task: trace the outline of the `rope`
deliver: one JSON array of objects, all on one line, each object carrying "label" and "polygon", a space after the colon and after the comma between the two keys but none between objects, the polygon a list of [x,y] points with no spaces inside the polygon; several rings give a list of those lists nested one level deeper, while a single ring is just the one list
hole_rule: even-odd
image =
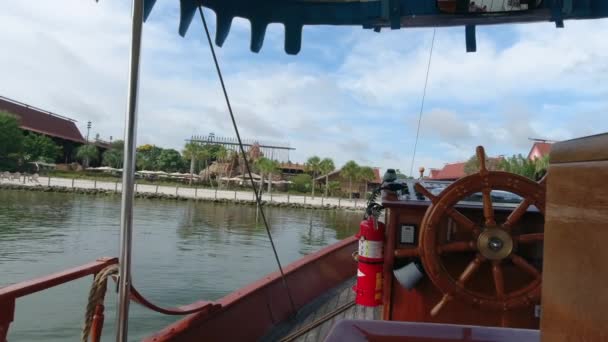
[{"label": "rope", "polygon": [[255,195],[256,202],[270,242],[280,273],[283,285],[285,288],[288,296],[293,314],[296,314],[296,307],[290,291],[286,281],[285,275],[276,249],[262,205],[262,201],[259,193],[254,181],[251,170],[238,128],[228,95],[219,64],[211,39],[209,31],[203,11],[201,6],[198,7],[199,11],[215,66],[220,81],[224,96],[231,119],[233,127],[235,131],[241,153],[250,181],[253,190]]},{"label": "rope", "polygon": [[433,52],[436,30],[434,27],[432,38],[431,45],[428,62],[426,73],[425,84],[424,83],[423,93],[420,110],[419,115],[417,128],[414,147],[410,171],[410,176],[413,177],[413,172],[416,152],[418,143],[422,117],[423,113],[426,95],[427,88],[432,57]]},{"label": "rope", "polygon": [[118,273],[119,267],[118,265],[110,265],[96,274],[88,296],[88,303],[86,308],[84,325],[83,326],[81,337],[81,342],[88,342],[96,306],[104,302],[107,286],[107,278]]}]

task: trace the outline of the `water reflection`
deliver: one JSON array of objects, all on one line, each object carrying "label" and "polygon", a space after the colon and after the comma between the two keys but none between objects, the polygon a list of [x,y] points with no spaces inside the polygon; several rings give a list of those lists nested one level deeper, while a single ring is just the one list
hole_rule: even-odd
[{"label": "water reflection", "polygon": [[[166,201],[137,199],[135,203],[134,218],[133,278],[135,286],[155,303],[172,306],[204,299],[216,299],[277,269],[265,229],[261,221],[256,222],[256,210],[255,206],[229,205],[188,201]],[[118,197],[98,197],[70,194],[6,191],[0,192],[0,286],[38,276],[88,262],[100,256],[114,256],[118,254],[120,206]],[[15,322],[11,327],[9,341],[61,341],[77,339],[87,294],[91,279],[87,279],[18,301]],[[355,233],[360,219],[360,213],[353,213],[271,207],[266,207],[265,211],[281,260],[285,264]],[[130,328],[132,339],[139,339],[152,333],[177,318],[154,314],[135,305],[132,307]],[[107,295],[105,336],[112,336],[114,327],[115,295],[111,290]]]}]

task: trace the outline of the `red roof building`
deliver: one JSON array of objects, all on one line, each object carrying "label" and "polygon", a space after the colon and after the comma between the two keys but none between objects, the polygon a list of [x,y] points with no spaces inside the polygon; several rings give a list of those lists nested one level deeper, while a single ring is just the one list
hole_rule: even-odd
[{"label": "red roof building", "polygon": [[82,144],[86,142],[76,125],[74,120],[16,101],[0,96],[0,111],[6,111],[18,117],[20,123],[20,127],[24,130],[42,134],[52,137],[70,141]]},{"label": "red roof building", "polygon": [[445,164],[442,169],[430,169],[430,175],[429,179],[436,180],[442,180],[449,181],[458,179],[466,175],[464,170],[465,162],[455,163]]},{"label": "red roof building", "polygon": [[542,158],[550,153],[552,145],[552,143],[546,142],[535,142],[530,151],[528,155],[528,159],[533,160]]}]

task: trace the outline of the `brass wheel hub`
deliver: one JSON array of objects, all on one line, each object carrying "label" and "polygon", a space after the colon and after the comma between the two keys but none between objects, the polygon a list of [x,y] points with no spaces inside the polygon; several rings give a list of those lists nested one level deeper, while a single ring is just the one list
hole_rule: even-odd
[{"label": "brass wheel hub", "polygon": [[498,228],[486,228],[479,236],[477,240],[477,246],[480,253],[486,258],[490,260],[500,260],[504,259],[510,255],[513,249],[513,240],[507,232]]}]

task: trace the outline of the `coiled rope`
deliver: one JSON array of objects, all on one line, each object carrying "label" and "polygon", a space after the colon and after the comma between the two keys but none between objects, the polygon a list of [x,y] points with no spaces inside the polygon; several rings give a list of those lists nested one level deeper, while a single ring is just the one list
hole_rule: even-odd
[{"label": "coiled rope", "polygon": [[118,274],[119,266],[116,264],[108,266],[96,274],[88,296],[88,301],[85,314],[85,319],[81,335],[81,342],[87,342],[90,334],[96,308],[99,304],[103,304],[105,297],[107,286],[107,281],[108,277]]}]

